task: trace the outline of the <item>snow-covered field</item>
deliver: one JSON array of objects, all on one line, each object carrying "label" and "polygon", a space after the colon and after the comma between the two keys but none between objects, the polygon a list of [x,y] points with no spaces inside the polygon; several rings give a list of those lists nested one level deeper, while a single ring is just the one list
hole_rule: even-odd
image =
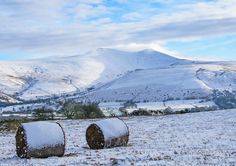
[{"label": "snow-covered field", "polygon": [[0,133],[0,165],[117,165],[191,165],[236,165],[236,110],[225,110],[221,111],[205,112],[198,113],[152,117],[138,117],[124,118],[124,121],[128,124],[130,131],[130,139],[128,147],[119,147],[110,149],[98,150],[92,150],[88,149],[85,139],[85,133],[86,127],[95,120],[73,120],[59,121],[62,125],[66,133],[67,141],[65,156],[60,158],[56,157],[53,157],[45,159],[31,159],[27,160],[16,157],[15,150],[15,142],[14,133]]},{"label": "snow-covered field", "polygon": [[210,101],[193,100],[172,100],[174,101],[169,101],[165,102],[165,106],[168,107],[169,107],[176,111],[180,110],[189,109],[193,108],[200,107],[208,108],[216,106],[214,102]]},{"label": "snow-covered field", "polygon": [[[149,111],[162,111],[168,108],[168,107],[172,109],[175,113],[175,111],[180,111],[185,109],[202,108],[206,109],[211,108],[217,107],[215,103],[212,101],[205,101],[197,99],[193,100],[175,100],[163,102],[144,102],[134,103],[137,105],[131,108],[125,108],[125,109],[128,113],[132,113],[133,111],[141,109]],[[105,116],[109,116],[113,115],[120,116],[122,115],[122,112],[118,110],[122,107],[124,107],[124,102],[106,102],[104,103],[99,103],[99,107],[103,112]]]}]

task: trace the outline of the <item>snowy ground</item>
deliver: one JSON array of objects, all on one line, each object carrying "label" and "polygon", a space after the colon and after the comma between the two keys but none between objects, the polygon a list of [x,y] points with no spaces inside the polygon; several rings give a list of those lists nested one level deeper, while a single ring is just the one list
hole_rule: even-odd
[{"label": "snowy ground", "polygon": [[110,149],[98,150],[91,150],[86,148],[85,133],[86,127],[94,120],[75,120],[59,121],[64,128],[67,138],[67,143],[65,156],[61,158],[53,157],[46,159],[33,159],[27,160],[16,157],[15,150],[15,144],[14,133],[0,133],[0,165],[113,165],[133,165],[218,165],[236,165],[236,110],[225,110],[223,111],[205,112],[188,114],[151,117],[140,117],[124,118],[130,129],[130,141],[128,147],[119,147]]},{"label": "snowy ground", "polygon": [[[180,111],[185,109],[200,108],[205,108],[206,110],[209,108],[217,107],[215,103],[212,101],[203,101],[199,99],[196,99],[192,100],[174,100],[163,102],[162,101],[156,102],[143,102],[135,103],[137,106],[138,107],[126,108],[126,110],[129,114],[135,111],[136,110],[143,109],[149,111],[162,111],[168,108],[169,106],[174,112],[176,111]],[[105,102],[103,103],[99,103],[99,107],[103,112],[105,116],[111,116],[112,114],[117,116],[121,116],[122,114],[122,112],[118,110],[122,107],[124,107],[124,103],[120,102]]]}]

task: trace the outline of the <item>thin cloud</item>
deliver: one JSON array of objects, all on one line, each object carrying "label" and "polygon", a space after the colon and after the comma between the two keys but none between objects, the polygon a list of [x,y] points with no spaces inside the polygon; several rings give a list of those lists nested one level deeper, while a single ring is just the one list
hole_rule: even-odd
[{"label": "thin cloud", "polygon": [[172,0],[165,1],[159,0],[144,1],[130,0],[117,0],[117,4],[112,4],[102,0],[70,0],[66,1],[62,0],[53,1],[41,0],[12,0],[8,1],[0,1],[0,52],[26,52],[36,56],[45,55],[68,55],[82,53],[100,47],[114,47],[123,45],[130,46],[135,44],[139,46],[146,46],[148,47],[154,43],[158,43],[157,49],[171,51],[165,48],[165,43],[173,41],[188,41],[199,40],[214,36],[232,35],[236,33],[236,1],[232,0],[198,1],[198,2],[186,0],[180,2]]}]

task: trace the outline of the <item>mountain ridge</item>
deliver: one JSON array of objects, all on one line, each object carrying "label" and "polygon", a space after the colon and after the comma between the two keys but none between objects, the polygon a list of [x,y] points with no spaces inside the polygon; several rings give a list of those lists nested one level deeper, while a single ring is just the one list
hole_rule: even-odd
[{"label": "mountain ridge", "polygon": [[[13,96],[21,100],[29,100],[48,97],[58,95],[83,92],[91,96],[90,90],[93,89],[94,94],[97,93],[104,97],[109,101],[112,97],[112,101],[116,99],[129,100],[134,98],[130,94],[139,93],[140,97],[136,97],[138,101],[148,97],[150,101],[164,100],[164,97],[150,91],[146,91],[144,87],[152,87],[154,92],[163,89],[176,89],[194,91],[195,97],[198,98],[205,97],[211,93],[209,89],[217,88],[223,90],[223,86],[213,84],[214,79],[222,82],[222,78],[219,77],[215,78],[211,75],[222,72],[223,70],[228,79],[227,82],[232,82],[231,88],[225,83],[225,89],[231,90],[235,88],[235,83],[236,75],[234,70],[235,64],[226,62],[204,62],[181,59],[153,50],[148,49],[135,52],[130,52],[104,48],[99,49],[80,55],[56,58],[50,57],[50,58],[26,61],[0,62],[0,92],[6,95]],[[117,94],[121,95],[125,93],[118,94],[123,91],[136,90],[124,95],[131,96],[122,98],[110,92],[113,88]],[[183,86],[181,82],[186,81],[194,85],[192,88],[188,89],[188,83]],[[174,95],[169,90],[161,95],[169,96]],[[197,79],[196,72],[201,68],[206,70],[200,73]],[[184,95],[176,92],[177,96],[172,96],[175,98],[182,98]],[[98,98],[89,97],[91,101],[97,101]],[[170,86],[170,82],[176,82],[176,84]],[[107,90],[105,86],[110,85]],[[200,93],[205,95],[195,95]],[[210,85],[208,89],[206,85]],[[102,101],[101,96],[99,100]]]}]

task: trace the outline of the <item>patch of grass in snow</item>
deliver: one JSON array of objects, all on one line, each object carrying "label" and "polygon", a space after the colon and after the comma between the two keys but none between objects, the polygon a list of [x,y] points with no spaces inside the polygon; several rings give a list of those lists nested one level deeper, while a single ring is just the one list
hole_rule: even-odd
[{"label": "patch of grass in snow", "polygon": [[11,132],[15,132],[17,128],[19,125],[19,124],[31,121],[27,119],[22,119],[20,120],[6,120],[0,121],[0,132],[8,131]]},{"label": "patch of grass in snow", "polygon": [[69,153],[67,154],[66,154],[62,157],[75,157],[79,155],[76,153]]}]

